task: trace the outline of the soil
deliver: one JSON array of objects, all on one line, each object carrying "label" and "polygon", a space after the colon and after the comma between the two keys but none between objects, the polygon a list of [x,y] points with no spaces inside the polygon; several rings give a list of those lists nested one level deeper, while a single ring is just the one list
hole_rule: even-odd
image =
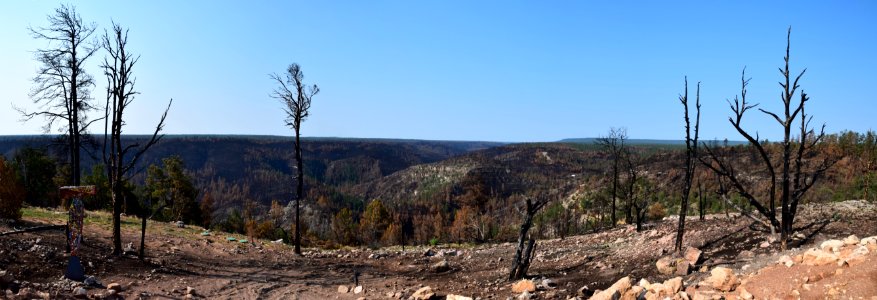
[{"label": "soil", "polygon": [[[111,232],[100,224],[86,224],[81,259],[87,273],[103,284],[120,283],[124,290],[113,297],[102,287],[88,287],[87,292],[91,298],[118,297],[129,299],[180,299],[187,298],[228,299],[387,299],[400,295],[406,298],[420,287],[429,286],[440,295],[455,294],[484,299],[503,299],[516,296],[506,278],[515,247],[510,243],[471,246],[395,247],[376,249],[355,248],[336,250],[305,249],[303,255],[295,255],[290,246],[266,241],[240,242],[241,236],[215,232],[208,236],[201,235],[202,229],[197,227],[177,228],[172,224],[152,223],[147,234],[147,259],[141,260],[133,255],[111,256]],[[703,250],[703,262],[694,267],[695,272],[682,277],[687,286],[694,287],[709,274],[707,270],[719,265],[733,268],[743,280],[746,289],[757,298],[802,298],[876,299],[877,293],[877,255],[872,255],[863,263],[844,267],[795,265],[790,268],[776,263],[778,256],[797,254],[828,239],[841,239],[852,234],[862,237],[877,235],[877,205],[862,201],[846,201],[838,203],[802,206],[796,225],[799,234],[790,242],[790,250],[781,251],[775,236],[752,225],[752,221],[737,216],[711,215],[703,221],[693,217],[686,222],[685,244]],[[648,225],[642,232],[636,232],[633,226],[620,225],[613,229],[585,235],[539,241],[529,274],[533,280],[550,279],[557,286],[541,289],[533,294],[540,299],[565,299],[576,296],[582,287],[586,294],[607,287],[624,276],[658,282],[675,276],[658,274],[655,260],[672,252],[677,221],[669,218]],[[66,261],[63,232],[55,230],[0,236],[0,271],[6,270],[16,281],[4,285],[5,297],[15,298],[17,293],[32,293],[30,297],[73,298],[73,289],[83,284],[63,279]],[[25,218],[16,228],[62,223],[61,218]],[[127,227],[123,232],[123,241],[139,245],[139,231]],[[339,293],[339,284],[354,288],[355,281],[364,288],[362,293]],[[443,260],[449,262],[449,270],[435,272],[431,266]],[[12,230],[12,226],[0,224],[0,233]]]}]

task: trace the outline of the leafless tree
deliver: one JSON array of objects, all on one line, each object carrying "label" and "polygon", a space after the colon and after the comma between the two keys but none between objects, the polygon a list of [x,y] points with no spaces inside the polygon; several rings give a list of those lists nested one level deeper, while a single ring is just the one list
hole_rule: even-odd
[{"label": "leafless tree", "polygon": [[634,151],[627,149],[624,154],[624,160],[627,177],[625,191],[626,195],[626,199],[632,210],[637,232],[641,231],[649,203],[649,198],[652,193],[651,187],[645,180],[647,179],[638,177],[637,168],[640,163],[640,159]]},{"label": "leafless tree", "polygon": [[531,259],[535,249],[536,243],[536,239],[529,235],[529,230],[532,226],[534,217],[540,210],[558,196],[547,193],[532,193],[529,195],[517,195],[514,197],[520,197],[524,204],[524,217],[519,230],[519,236],[515,253],[510,270],[509,281],[521,279],[525,277],[529,267]]},{"label": "leafless tree", "polygon": [[698,140],[699,132],[700,110],[701,105],[699,100],[700,82],[698,82],[697,86],[695,107],[696,111],[695,122],[693,130],[693,139],[689,109],[688,88],[687,76],[685,80],[684,94],[679,96],[679,99],[684,108],[684,116],[686,135],[685,141],[686,147],[685,176],[683,184],[679,214],[679,218],[675,246],[676,252],[681,252],[683,248],[683,239],[685,222],[689,203],[689,198],[696,164],[695,161],[698,156]]},{"label": "leafless tree", "polygon": [[293,63],[287,68],[287,72],[282,76],[275,73],[269,76],[279,85],[273,92],[272,97],[278,99],[285,105],[284,110],[286,114],[285,124],[293,129],[295,135],[294,152],[296,163],[296,178],[297,182],[295,204],[295,215],[294,250],[296,254],[301,254],[300,243],[301,245],[300,222],[300,203],[304,197],[303,192],[304,180],[300,133],[301,125],[309,115],[312,97],[320,91],[317,85],[306,85],[303,81],[304,76],[299,64]]},{"label": "leafless tree", "polygon": [[[781,247],[786,250],[789,237],[793,232],[793,224],[799,202],[812,187],[838,159],[828,154],[817,160],[817,147],[824,136],[824,124],[818,133],[809,126],[813,118],[805,113],[805,105],[810,98],[802,89],[797,102],[793,100],[799,87],[799,81],[806,71],[805,69],[792,79],[789,63],[790,57],[790,27],[787,34],[787,46],[784,60],[786,65],[778,69],[784,78],[779,84],[783,89],[781,96],[784,111],[781,115],[758,108],[761,112],[771,117],[778,122],[783,129],[782,151],[779,162],[774,161],[766,147],[768,142],[760,140],[757,131],[754,137],[742,128],[743,115],[749,110],[755,108],[759,104],[748,104],[746,97],[746,88],[750,80],[745,77],[745,67],[741,77],[741,94],[732,101],[728,101],[734,115],[728,119],[732,125],[757,151],[763,166],[770,176],[767,204],[755,196],[754,187],[748,185],[743,181],[731,162],[721,158],[711,147],[705,147],[708,156],[703,163],[728,180],[737,193],[749,202],[768,222],[773,233],[779,229],[780,235]],[[779,189],[779,196],[781,215],[778,220],[776,213],[777,189]],[[797,138],[792,138],[792,131],[797,121],[798,127]],[[781,176],[778,182],[777,173]]]},{"label": "leafless tree", "polygon": [[124,184],[129,181],[132,174],[132,170],[145,152],[163,137],[159,133],[163,128],[172,100],[168,104],[157,125],[151,137],[145,144],[135,143],[123,145],[122,138],[125,111],[139,93],[134,90],[136,80],[133,76],[133,70],[140,56],[134,56],[127,50],[128,30],[124,29],[119,25],[113,22],[112,33],[105,32],[101,39],[101,46],[108,54],[101,65],[107,80],[107,97],[105,115],[103,158],[110,186],[113,209],[112,219],[113,235],[113,255],[122,255],[122,249],[120,231],[120,218],[124,201]]},{"label": "leafless tree", "polygon": [[35,50],[35,58],[41,65],[32,81],[34,85],[29,95],[32,101],[39,106],[37,110],[29,112],[23,108],[15,107],[23,116],[23,122],[38,117],[44,117],[47,122],[42,129],[47,133],[58,125],[58,130],[65,133],[65,143],[69,154],[71,175],[68,184],[79,185],[81,176],[80,163],[80,150],[89,125],[100,119],[88,120],[86,113],[96,108],[90,102],[90,88],[94,86],[94,80],[83,68],[85,63],[98,49],[92,38],[96,25],[84,23],[73,6],[63,5],[47,18],[49,25],[46,27],[28,28],[33,38],[48,41],[48,48]]},{"label": "leafless tree", "polygon": [[[625,150],[625,142],[628,138],[626,128],[610,128],[608,135],[603,137],[597,138],[596,143],[609,153],[612,160],[612,193],[610,221],[613,228],[617,223],[617,199],[621,160]],[[630,223],[632,214],[632,208],[629,204],[625,213],[627,222]]]}]

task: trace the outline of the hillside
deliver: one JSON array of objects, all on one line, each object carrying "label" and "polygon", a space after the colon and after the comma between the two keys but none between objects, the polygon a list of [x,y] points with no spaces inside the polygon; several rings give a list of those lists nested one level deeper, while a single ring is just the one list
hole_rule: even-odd
[{"label": "hillside", "polygon": [[[82,252],[86,274],[96,277],[98,285],[89,285],[60,278],[66,262],[61,231],[48,231],[0,236],[0,288],[8,299],[69,299],[79,290],[94,299],[142,298],[193,299],[435,299],[452,295],[486,299],[513,297],[545,299],[600,299],[601,290],[620,289],[650,299],[660,293],[673,299],[749,299],[743,293],[753,294],[755,299],[867,299],[877,293],[877,246],[874,242],[877,226],[873,217],[877,210],[873,202],[847,201],[826,205],[805,205],[796,228],[800,228],[791,249],[783,252],[773,236],[766,232],[749,230],[747,218],[712,215],[703,221],[692,219],[686,238],[688,244],[703,252],[689,274],[661,274],[654,263],[672,248],[676,220],[670,219],[652,222],[644,232],[636,232],[629,226],[559,239],[540,240],[530,273],[532,291],[523,293],[506,280],[508,263],[513,254],[513,246],[507,243],[470,246],[442,245],[435,247],[350,248],[337,250],[307,248],[302,256],[293,255],[291,246],[252,239],[241,241],[245,236],[215,231],[205,236],[201,227],[178,228],[170,223],[150,222],[145,261],[128,254],[120,257],[108,257],[110,243],[109,214],[91,211],[85,223],[86,240]],[[64,223],[64,213],[37,209],[26,209],[23,225],[33,226]],[[715,288],[708,278],[719,267],[727,267],[735,278],[727,283],[730,291]],[[136,219],[123,219],[123,241],[137,243],[139,239]],[[807,255],[826,251],[834,260],[818,263]],[[835,251],[818,249],[834,238],[842,245]],[[428,285],[436,298],[414,296]],[[849,235],[861,237],[844,246]],[[119,283],[118,292],[106,288],[113,283]],[[0,232],[8,231],[10,226],[0,223]],[[628,285],[612,284],[628,280]]]}]

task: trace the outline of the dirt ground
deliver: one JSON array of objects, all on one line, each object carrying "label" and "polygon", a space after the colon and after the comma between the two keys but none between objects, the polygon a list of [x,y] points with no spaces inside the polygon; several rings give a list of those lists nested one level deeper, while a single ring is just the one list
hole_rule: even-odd
[{"label": "dirt ground", "polygon": [[[384,299],[409,296],[421,286],[431,286],[440,296],[454,294],[484,299],[504,299],[515,296],[505,278],[515,248],[511,243],[453,247],[394,247],[381,249],[305,250],[302,256],[294,255],[291,247],[266,241],[239,242],[242,236],[215,232],[206,237],[198,227],[177,228],[171,224],[151,223],[147,238],[147,259],[142,261],[131,255],[111,257],[110,231],[106,223],[87,221],[81,259],[86,271],[104,285],[119,283],[123,290],[113,297],[104,287],[86,287],[90,298],[161,299],[203,298],[208,299]],[[802,206],[796,225],[799,233],[792,242],[792,249],[783,252],[773,236],[752,227],[752,222],[745,218],[714,215],[705,220],[689,219],[684,243],[703,250],[704,260],[693,273],[683,277],[686,286],[694,286],[709,274],[707,270],[718,265],[731,267],[743,278],[747,289],[759,299],[876,299],[877,293],[877,256],[872,256],[864,263],[839,271],[837,266],[814,266],[796,265],[790,268],[776,265],[777,258],[785,254],[794,255],[831,238],[841,239],[852,234],[862,237],[877,235],[877,205],[862,201]],[[655,282],[671,278],[657,272],[654,261],[672,251],[675,236],[676,220],[668,219],[650,224],[641,233],[627,226],[586,235],[539,241],[529,275],[538,282],[546,278],[557,284],[538,291],[533,295],[540,299],[565,299],[605,288],[623,276]],[[0,236],[0,272],[6,271],[12,282],[2,283],[0,297],[72,298],[74,289],[83,285],[61,278],[66,265],[63,231],[56,230]],[[17,228],[62,223],[63,213],[49,213],[25,218]],[[123,230],[123,241],[139,245],[139,232],[132,223]],[[354,287],[354,279],[362,286],[363,292],[339,293],[339,285]],[[436,271],[433,264],[448,261],[448,270]],[[0,224],[0,232],[14,230],[8,225]]]}]

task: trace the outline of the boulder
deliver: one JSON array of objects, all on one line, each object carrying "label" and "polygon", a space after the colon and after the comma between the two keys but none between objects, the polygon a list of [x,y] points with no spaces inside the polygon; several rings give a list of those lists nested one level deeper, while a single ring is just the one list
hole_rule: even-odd
[{"label": "boulder", "polygon": [[338,293],[347,293],[351,290],[350,289],[348,286],[344,285],[339,285],[337,289]]},{"label": "boulder", "polygon": [[788,255],[784,255],[779,258],[778,263],[787,266],[785,267],[790,267],[794,265],[794,262],[792,258]]},{"label": "boulder", "polygon": [[645,292],[645,288],[644,288],[640,286],[633,286],[626,292],[621,296],[620,300],[637,300],[641,298],[641,297]]},{"label": "boulder", "polygon": [[860,241],[860,239],[855,235],[851,235],[846,238],[843,241],[845,245],[857,245]]},{"label": "boulder", "polygon": [[87,298],[87,291],[85,288],[81,287],[77,287],[73,289],[73,293],[74,297],[79,298]]},{"label": "boulder", "polygon": [[546,289],[551,288],[553,288],[557,286],[557,283],[550,279],[546,278],[544,278],[541,282],[541,287]]},{"label": "boulder", "polygon": [[685,276],[685,275],[689,274],[690,268],[690,264],[688,260],[684,259],[677,259],[676,262],[676,269],[675,273],[676,275]]},{"label": "boulder", "polygon": [[472,297],[460,296],[461,295],[448,294],[445,299],[448,300],[473,300],[473,298]]},{"label": "boulder", "polygon": [[666,256],[659,259],[655,264],[657,269],[659,273],[666,275],[671,275],[675,273],[676,269],[675,265],[676,261],[672,258],[668,256]]},{"label": "boulder", "polygon": [[832,240],[827,240],[823,242],[820,244],[820,248],[824,251],[838,252],[845,244],[843,241],[834,239],[830,239]]},{"label": "boulder", "polygon": [[623,277],[613,284],[609,289],[614,289],[618,291],[623,294],[624,293],[628,291],[632,286],[631,280],[630,277]]},{"label": "boulder", "polygon": [[109,283],[111,284],[107,285],[107,290],[112,290],[116,292],[121,292],[123,289],[120,283]]},{"label": "boulder", "polygon": [[524,279],[519,281],[512,284],[511,289],[513,293],[534,292],[536,291],[536,286],[534,282],[530,280]]},{"label": "boulder", "polygon": [[702,253],[703,252],[698,249],[693,247],[687,247],[684,253],[684,257],[686,261],[687,260],[690,265],[696,265],[700,261]]},{"label": "boulder", "polygon": [[826,251],[814,249],[810,249],[804,253],[802,263],[806,265],[810,265],[814,266],[835,263],[838,259],[837,255]]},{"label": "boulder", "polygon": [[753,300],[754,298],[754,296],[745,289],[745,287],[740,286],[737,290],[739,293],[739,298],[746,300]]},{"label": "boulder", "polygon": [[669,295],[675,294],[681,291],[683,286],[683,281],[681,277],[677,277],[670,279],[666,280],[663,284],[667,289]]},{"label": "boulder", "polygon": [[644,288],[648,288],[651,284],[649,281],[644,278],[643,278],[638,282],[638,286],[640,286]]},{"label": "boulder", "polygon": [[353,292],[355,294],[359,294],[364,292],[364,290],[362,286],[361,285],[359,286],[354,287]]},{"label": "boulder", "polygon": [[738,279],[733,270],[723,267],[716,267],[711,271],[711,275],[703,282],[707,285],[724,292],[733,291],[740,283]]},{"label": "boulder", "polygon": [[451,269],[448,261],[446,260],[442,260],[431,266],[431,270],[436,273],[445,272]]},{"label": "boulder", "polygon": [[435,294],[430,286],[426,286],[419,289],[413,294],[412,294],[411,298],[415,300],[428,300],[435,296]]},{"label": "boulder", "polygon": [[619,300],[621,297],[621,293],[618,291],[610,288],[606,290],[597,292],[588,299],[590,300]]},{"label": "boulder", "polygon": [[611,286],[605,290],[596,293],[588,299],[595,300],[616,300],[620,298],[631,290],[632,286],[630,277],[623,277],[616,282]]}]

